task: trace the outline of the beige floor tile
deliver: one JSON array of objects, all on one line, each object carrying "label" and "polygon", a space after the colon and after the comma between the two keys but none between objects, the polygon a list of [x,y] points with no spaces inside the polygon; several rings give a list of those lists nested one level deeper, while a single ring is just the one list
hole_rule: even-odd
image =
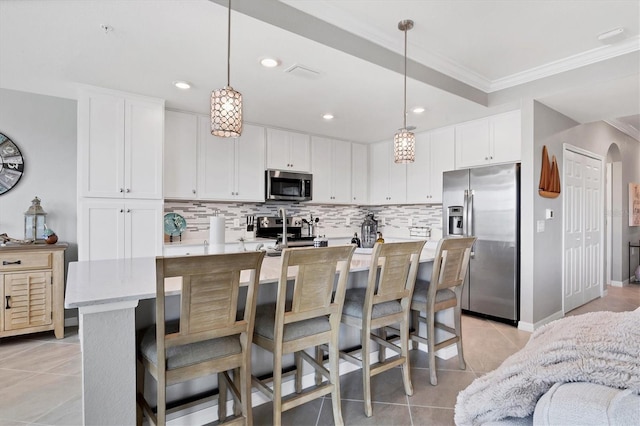
[{"label": "beige floor tile", "polygon": [[48,374],[35,374],[17,383],[9,388],[0,388],[0,417],[7,420],[34,421],[67,401],[81,397],[81,378],[77,376],[68,376]]},{"label": "beige floor tile", "polygon": [[429,371],[424,369],[415,369],[411,372],[414,383],[414,395],[408,398],[410,406],[416,406],[446,408],[452,409],[455,405],[457,394],[471,384],[471,382],[478,376],[470,371],[456,371],[448,370],[438,371],[438,384],[435,386],[430,385],[429,378]]},{"label": "beige floor tile", "polygon": [[71,375],[80,376],[82,373],[82,360],[81,353],[78,353],[69,357],[62,363],[46,371],[47,373],[54,374]]},{"label": "beige floor tile", "polygon": [[81,395],[77,396],[77,397],[65,402],[51,410],[36,420],[34,423],[55,426],[73,426],[77,425],[79,426],[83,424],[82,417],[82,398]]},{"label": "beige floor tile", "polygon": [[454,413],[453,409],[445,408],[411,406],[410,408],[413,425],[417,426],[428,425],[436,425],[440,426],[449,425],[455,425],[454,419]]},{"label": "beige floor tile", "polygon": [[[303,426],[316,424],[324,399],[322,397],[287,411],[282,414],[282,425],[299,425]],[[273,426],[273,404],[269,402],[253,408],[253,423],[257,426]],[[327,404],[331,405],[330,400]]]},{"label": "beige floor tile", "polygon": [[[394,368],[371,378],[371,393],[373,402],[377,402],[397,404],[407,404],[402,376],[402,372],[400,368]],[[358,370],[341,376],[341,399],[348,400],[363,401],[363,392],[362,371]],[[360,403],[362,411],[364,410],[362,401]]]},{"label": "beige floor tile", "polygon": [[[370,418],[365,416],[363,406],[361,402],[342,400],[342,414],[345,425],[390,425],[405,425],[409,426],[412,424],[408,405],[402,405],[379,403],[372,403],[373,414]],[[325,400],[319,421],[317,426],[333,425],[333,414],[330,400]]]},{"label": "beige floor tile", "polygon": [[31,351],[35,348],[44,344],[43,342],[33,340],[29,339],[25,339],[20,337],[12,337],[0,339],[0,359],[3,360],[15,355],[24,353],[27,351]]},{"label": "beige floor tile", "polygon": [[2,364],[2,368],[30,371],[46,372],[68,362],[74,356],[80,354],[81,349],[79,345],[54,342],[52,343],[41,343],[26,351],[20,352],[8,357],[4,358]]}]

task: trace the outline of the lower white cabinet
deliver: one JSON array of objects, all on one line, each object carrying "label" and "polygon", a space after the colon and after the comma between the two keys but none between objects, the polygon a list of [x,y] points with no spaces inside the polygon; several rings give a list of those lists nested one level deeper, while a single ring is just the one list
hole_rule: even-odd
[{"label": "lower white cabinet", "polygon": [[311,142],[313,183],[313,202],[321,203],[340,204],[351,204],[351,142],[341,141],[318,137],[313,137]]},{"label": "lower white cabinet", "polygon": [[407,164],[407,203],[414,204],[422,203],[433,204],[438,204],[442,202],[442,187],[443,181],[442,172],[454,169],[455,132],[453,127],[447,127],[416,134],[416,151],[415,162]]},{"label": "lower white cabinet", "polygon": [[163,200],[132,200],[84,199],[79,202],[78,227],[78,257],[79,261],[90,260],[115,259],[153,256],[162,255],[163,241]]}]

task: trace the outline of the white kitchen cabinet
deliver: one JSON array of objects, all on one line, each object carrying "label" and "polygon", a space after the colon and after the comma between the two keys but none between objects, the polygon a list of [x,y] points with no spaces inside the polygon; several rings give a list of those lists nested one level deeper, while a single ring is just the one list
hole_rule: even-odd
[{"label": "white kitchen cabinet", "polygon": [[368,151],[368,146],[363,144],[351,143],[351,187],[352,203],[360,205],[368,203],[369,158]]},{"label": "white kitchen cabinet", "polygon": [[335,204],[347,204],[351,203],[351,142],[341,141],[318,137],[312,137],[311,143],[313,184],[313,202]]},{"label": "white kitchen cabinet", "polygon": [[406,201],[406,164],[398,164],[394,162],[393,147],[393,141],[372,144],[370,151],[370,204],[376,205],[393,204],[404,204]]},{"label": "white kitchen cabinet", "polygon": [[264,202],[265,198],[264,188],[265,170],[265,128],[244,123],[242,136],[238,138],[222,138],[211,135],[209,118],[201,115],[198,119],[198,174],[197,185],[198,199],[203,199],[221,201],[247,201]]},{"label": "white kitchen cabinet", "polygon": [[455,131],[453,126],[416,134],[416,151],[415,162],[407,164],[407,203],[414,204],[438,204],[442,202],[442,172],[449,170],[453,170],[455,165]]},{"label": "white kitchen cabinet", "polygon": [[163,149],[164,127],[164,100],[157,99],[99,88],[85,87],[80,91],[78,107],[78,192],[81,197],[163,199]]},{"label": "white kitchen cabinet", "polygon": [[499,163],[514,162],[521,161],[521,124],[520,111],[518,110],[460,124],[455,127],[456,151],[456,168],[464,168]]},{"label": "white kitchen cabinet", "polygon": [[197,142],[198,116],[195,114],[166,110],[165,116],[164,159],[164,199],[197,199]]},{"label": "white kitchen cabinet", "polygon": [[115,259],[142,257],[150,257],[162,255],[163,239],[163,202],[159,200],[111,200],[95,199],[84,199],[80,201],[78,248],[78,260],[92,260]]},{"label": "white kitchen cabinet", "polygon": [[271,169],[307,172],[311,171],[310,156],[310,136],[305,134],[277,129],[267,128],[266,142],[267,168]]}]

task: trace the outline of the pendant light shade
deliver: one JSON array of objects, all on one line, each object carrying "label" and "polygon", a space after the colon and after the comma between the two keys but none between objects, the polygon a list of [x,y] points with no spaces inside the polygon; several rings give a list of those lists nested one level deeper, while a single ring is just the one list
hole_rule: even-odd
[{"label": "pendant light shade", "polygon": [[407,113],[406,110],[406,104],[407,54],[407,31],[413,28],[413,21],[409,20],[403,20],[398,23],[398,29],[404,32],[404,99],[403,122],[403,127],[394,135],[394,163],[411,163],[415,161],[415,135],[407,129],[406,120]]},{"label": "pendant light shade", "polygon": [[241,93],[234,90],[230,85],[230,45],[231,11],[231,0],[229,0],[228,7],[227,63],[227,85],[223,88],[212,91],[211,98],[211,131],[212,135],[222,137],[237,137],[241,135],[242,131],[242,97]]}]

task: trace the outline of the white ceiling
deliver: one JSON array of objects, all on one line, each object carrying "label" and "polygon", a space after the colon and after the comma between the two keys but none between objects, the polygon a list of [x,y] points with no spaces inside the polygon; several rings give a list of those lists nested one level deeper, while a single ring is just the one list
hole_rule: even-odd
[{"label": "white ceiling", "polygon": [[[233,0],[231,35],[231,85],[244,95],[246,121],[349,140],[368,142],[389,139],[402,124],[403,33],[396,28],[401,19],[412,19],[416,24],[408,34],[408,107],[421,106],[428,108],[422,115],[409,114],[407,122],[421,131],[520,107],[522,100],[535,99],[582,123],[606,119],[638,138],[640,110],[640,1],[554,0],[505,1],[483,0],[340,0]],[[0,87],[75,99],[78,82],[164,98],[169,108],[208,114],[210,90],[226,85],[227,0],[0,0]],[[319,72],[315,78],[283,72],[295,63]],[[626,31],[606,45],[597,40],[598,34],[620,27]],[[266,55],[278,58],[282,64],[276,69],[265,69],[257,62]],[[174,80],[187,80],[194,85],[188,92],[172,87]],[[322,113],[331,112],[337,117],[329,123],[321,119]]]}]

